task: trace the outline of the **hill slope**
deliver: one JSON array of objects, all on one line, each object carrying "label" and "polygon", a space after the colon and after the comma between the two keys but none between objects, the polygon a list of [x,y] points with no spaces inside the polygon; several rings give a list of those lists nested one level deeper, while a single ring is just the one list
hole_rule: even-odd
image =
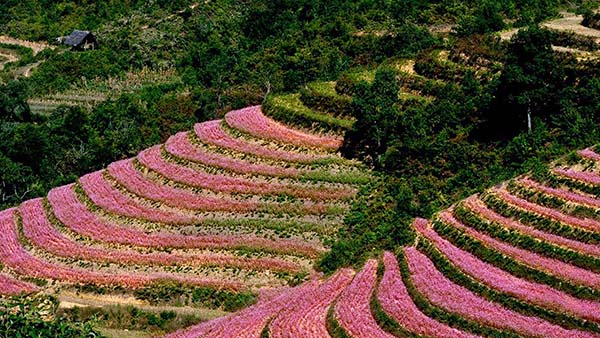
[{"label": "hill slope", "polygon": [[167,337],[392,337],[396,336],[465,337],[487,336],[502,337],[600,337],[600,249],[598,245],[600,237],[600,155],[592,149],[585,149],[570,157],[557,161],[548,171],[519,177],[492,188],[482,194],[472,196],[437,214],[431,221],[416,219],[413,225],[418,234],[414,245],[400,248],[395,253],[386,252],[378,259],[368,260],[362,270],[341,269],[326,280],[315,279],[241,312],[177,332]]},{"label": "hill slope", "polygon": [[341,142],[340,137],[321,134],[313,134],[283,125],[262,114],[260,105],[229,112],[224,119],[196,124],[193,130],[174,135],[165,142],[140,152],[136,158],[125,159],[111,164],[105,169],[83,176],[75,183],[55,188],[44,198],[34,199],[0,213],[1,240],[0,259],[2,266],[0,294],[13,294],[49,289],[67,290],[72,286],[85,285],[92,290],[107,287],[125,292],[142,288],[149,290],[156,284],[172,283],[236,293],[281,287],[315,274],[313,267],[314,259],[327,248],[327,241],[340,225],[348,204],[361,184],[369,180],[369,174],[357,163],[342,158],[335,153]]}]

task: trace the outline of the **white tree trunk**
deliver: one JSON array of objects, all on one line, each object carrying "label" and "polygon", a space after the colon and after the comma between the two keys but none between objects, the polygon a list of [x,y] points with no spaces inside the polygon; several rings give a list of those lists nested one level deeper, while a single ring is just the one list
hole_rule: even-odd
[{"label": "white tree trunk", "polygon": [[527,118],[528,132],[531,133],[532,128],[531,115],[531,111],[530,107],[528,107]]}]

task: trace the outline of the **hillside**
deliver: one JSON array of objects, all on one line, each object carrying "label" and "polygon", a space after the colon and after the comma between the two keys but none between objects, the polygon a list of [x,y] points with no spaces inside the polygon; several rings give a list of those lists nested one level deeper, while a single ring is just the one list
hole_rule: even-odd
[{"label": "hillside", "polygon": [[[600,337],[598,230],[600,199],[600,149],[596,145],[600,136],[600,73],[597,2],[588,0],[494,1],[275,1],[113,0],[106,2],[7,0],[0,13],[0,336],[19,337],[476,337]],[[71,48],[56,39],[75,30],[90,30],[100,43],[92,49]]]},{"label": "hillside", "polygon": [[548,171],[516,178],[460,202],[436,214],[430,221],[420,218],[412,224],[418,235],[412,245],[401,247],[394,252],[387,251],[377,258],[368,260],[361,270],[342,269],[327,279],[316,279],[233,315],[207,322],[167,336],[172,337],[391,337],[400,336],[471,337],[482,336],[505,337],[596,337],[600,335],[599,298],[599,213],[600,155],[591,149],[585,149],[566,159],[557,162]]},{"label": "hillside", "polygon": [[[137,157],[112,163],[106,169],[83,176],[75,183],[52,189],[46,197],[31,200],[1,212],[2,244],[0,259],[3,269],[0,293],[5,295],[36,292],[53,292],[65,303],[85,304],[107,292],[114,294],[112,303],[135,304],[131,297],[165,305],[172,296],[192,306],[220,307],[230,311],[252,302],[265,291],[297,284],[315,275],[314,260],[326,250],[359,186],[370,179],[368,172],[359,163],[344,159],[335,153],[341,142],[340,137],[308,133],[280,124],[262,114],[260,105],[229,112],[223,119],[196,124],[192,130],[174,135],[165,142],[140,152]],[[186,299],[179,293],[185,289],[193,293]],[[218,294],[223,300],[214,299]]]}]

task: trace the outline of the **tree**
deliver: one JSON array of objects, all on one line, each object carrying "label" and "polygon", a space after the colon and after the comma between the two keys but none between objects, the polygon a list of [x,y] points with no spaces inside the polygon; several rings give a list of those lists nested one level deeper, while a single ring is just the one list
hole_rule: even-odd
[{"label": "tree", "polygon": [[390,69],[382,69],[377,71],[373,85],[362,83],[352,103],[356,121],[352,129],[347,132],[345,139],[345,144],[342,150],[348,156],[356,156],[373,165],[377,168],[381,167],[381,157],[386,151],[395,129],[399,112],[398,101],[398,94],[400,90],[395,72]]},{"label": "tree", "polygon": [[531,26],[526,29],[520,31],[512,38],[507,50],[504,69],[500,77],[496,101],[488,117],[489,127],[496,130],[500,134],[510,136],[521,130],[527,129],[530,133],[532,126],[532,118],[536,117],[543,121],[550,121],[553,114],[560,112],[560,91],[566,87],[566,73],[551,46],[551,32],[535,26]]},{"label": "tree", "polygon": [[475,12],[471,15],[467,15],[461,19],[455,32],[460,36],[466,36],[474,34],[482,34],[499,31],[505,28],[504,18],[501,14],[501,5],[497,2],[484,2],[481,6],[476,8]]},{"label": "tree", "polygon": [[0,86],[0,121],[7,122],[26,122],[31,120],[31,115],[29,106],[27,102],[27,88],[22,82],[16,81],[11,81],[4,86]]}]

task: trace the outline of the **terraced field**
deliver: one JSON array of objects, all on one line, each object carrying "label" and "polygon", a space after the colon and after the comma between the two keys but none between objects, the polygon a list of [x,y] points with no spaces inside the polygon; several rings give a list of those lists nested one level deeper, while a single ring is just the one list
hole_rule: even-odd
[{"label": "terraced field", "polygon": [[9,295],[24,292],[66,289],[79,285],[133,290],[167,282],[230,292],[255,292],[289,286],[315,274],[312,266],[315,258],[327,249],[327,241],[336,233],[350,202],[360,185],[370,179],[368,172],[358,163],[343,159],[335,153],[341,142],[338,136],[309,133],[283,125],[262,114],[260,105],[227,113],[224,119],[197,124],[193,130],[174,135],[165,143],[142,151],[137,157],[112,163],[108,168],[81,177],[77,182],[51,190],[45,198],[34,199],[0,213],[1,240],[0,257],[0,293]]},{"label": "terraced field", "polygon": [[423,337],[600,337],[600,218],[600,154],[591,148],[556,162],[548,172],[522,176],[473,196],[437,214],[432,220],[416,219],[412,224],[418,235],[413,246],[398,248],[396,252],[385,252],[377,259],[370,259],[359,272],[344,268],[325,280],[315,279],[242,311],[177,332],[167,337]]},{"label": "terraced field", "polygon": [[[167,284],[235,294],[253,293],[260,300],[254,305],[167,335],[174,337],[599,337],[600,329],[600,153],[593,147],[554,162],[548,171],[519,177],[461,201],[429,220],[416,219],[412,225],[418,237],[412,245],[381,253],[357,272],[346,267],[325,278],[313,269],[314,261],[327,250],[360,186],[373,178],[362,165],[337,155],[344,131],[352,126],[351,97],[358,81],[372,81],[372,70],[349,74],[335,82],[310,83],[299,94],[270,95],[263,105],[228,112],[223,119],[195,124],[194,129],[175,134],[164,143],[141,151],[136,157],[111,163],[106,169],[83,176],[77,182],[51,190],[46,197],[27,201],[18,207],[0,212],[0,264],[0,293],[9,295],[23,292],[58,291],[71,304],[87,304],[94,291],[108,289],[130,296],[136,291]],[[438,94],[436,88],[453,81],[464,69],[436,50],[438,63],[430,67],[403,61],[395,64],[401,87],[400,99],[407,104],[427,104]],[[219,313],[205,316],[202,321],[228,312],[217,306]],[[492,76],[488,69],[481,68],[482,77]]]},{"label": "terraced field", "polygon": [[73,107],[77,106],[85,109],[90,110],[100,103],[110,99],[116,99],[122,94],[135,92],[147,87],[163,84],[177,84],[181,83],[180,77],[176,74],[175,69],[167,67],[154,69],[154,68],[143,67],[142,69],[135,71],[130,71],[119,77],[110,77],[106,79],[97,78],[86,80],[82,83],[73,84],[66,91],[54,93],[40,97],[30,98],[28,101],[31,111],[36,114],[45,115],[52,113],[55,109],[61,106]]}]

